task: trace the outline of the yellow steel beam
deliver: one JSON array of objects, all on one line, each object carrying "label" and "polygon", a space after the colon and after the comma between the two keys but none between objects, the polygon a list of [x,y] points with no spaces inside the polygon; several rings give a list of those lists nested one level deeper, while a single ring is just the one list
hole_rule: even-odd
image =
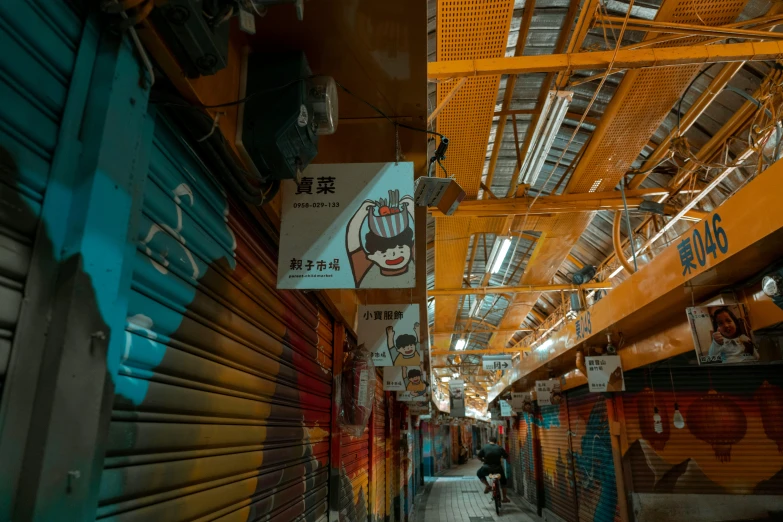
[{"label": "yellow steel beam", "polygon": [[[783,34],[748,29],[690,24],[630,19],[627,24],[627,30],[652,31],[659,33],[665,33],[706,36],[743,39],[773,40],[783,38]],[[624,24],[625,18],[603,15],[599,14],[595,19],[598,24],[607,28],[618,29]]]},{"label": "yellow steel beam", "polygon": [[441,101],[438,105],[429,116],[427,120],[428,125],[432,123],[440,112],[441,112],[467,81],[467,77],[462,77],[458,82],[452,89]]},{"label": "yellow steel beam", "polygon": [[530,328],[521,328],[517,329],[502,330],[491,329],[487,329],[483,330],[479,329],[469,330],[462,330],[440,331],[433,331],[430,333],[434,335],[437,334],[455,335],[468,334],[497,333],[509,333],[513,334],[519,332],[531,332],[534,330]]},{"label": "yellow steel beam", "polygon": [[466,350],[454,351],[456,350],[431,350],[431,356],[446,355],[458,355],[462,356],[469,355],[481,355],[517,353],[528,350],[524,347],[519,347],[512,349],[488,349]]},{"label": "yellow steel beam", "polygon": [[508,286],[480,287],[468,288],[436,289],[428,290],[428,296],[476,295],[506,294],[527,293],[533,293],[588,290],[611,289],[613,285],[609,282],[595,282],[581,285],[572,285],[568,284],[556,285],[542,285]]},{"label": "yellow steel beam", "polygon": [[[591,193],[556,196],[542,196],[537,199],[527,197],[464,201],[450,216],[446,216],[436,208],[428,209],[434,217],[458,217],[474,216],[491,217],[528,215],[528,216],[600,211],[598,210],[621,210],[624,206],[620,190],[611,192]],[[661,196],[670,194],[668,190],[654,189],[638,189],[626,191],[626,202],[629,209],[636,209],[644,200],[642,196]],[[701,219],[705,213],[696,211],[688,216],[694,219]]]},{"label": "yellow steel beam", "polygon": [[[537,115],[540,111],[536,109],[514,109],[512,110],[505,110],[495,111],[494,116],[510,115]],[[578,113],[570,112],[566,112],[566,118],[578,121],[582,119],[583,115]],[[584,122],[594,125],[598,124],[600,118],[589,117],[585,117]]]},{"label": "yellow steel beam", "polygon": [[726,62],[749,61],[765,61],[776,60],[783,57],[783,42],[775,41],[708,45],[699,45],[646,49],[624,50],[616,51],[607,51],[530,56],[430,62],[428,66],[428,78],[433,79],[442,79],[469,76],[473,77],[504,74],[524,74],[546,72],[605,69],[612,63],[614,68],[623,69],[637,69],[655,67],[695,65]]}]

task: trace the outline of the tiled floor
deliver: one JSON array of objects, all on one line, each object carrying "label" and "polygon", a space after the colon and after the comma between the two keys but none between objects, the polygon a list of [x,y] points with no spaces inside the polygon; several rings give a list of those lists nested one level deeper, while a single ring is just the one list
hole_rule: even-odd
[{"label": "tiled floor", "polygon": [[428,478],[424,493],[417,500],[415,521],[420,522],[493,522],[498,521],[537,522],[541,521],[534,513],[524,508],[518,498],[510,491],[511,503],[503,505],[500,516],[496,515],[491,495],[483,493],[484,488],[477,478],[476,473],[482,463],[477,459],[472,459],[466,464],[451,469],[436,478]]}]

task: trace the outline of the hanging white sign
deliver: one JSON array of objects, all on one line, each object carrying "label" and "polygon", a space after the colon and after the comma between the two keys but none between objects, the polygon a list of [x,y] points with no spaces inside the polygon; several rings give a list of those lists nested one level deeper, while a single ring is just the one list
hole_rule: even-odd
[{"label": "hanging white sign", "polygon": [[585,363],[587,370],[587,377],[590,392],[616,392],[625,391],[624,375],[622,370],[620,356],[616,355],[605,355],[603,356],[591,356],[585,357]]},{"label": "hanging white sign", "polygon": [[367,305],[359,307],[358,338],[359,344],[363,344],[372,352],[374,365],[379,367],[392,366],[399,366],[420,368],[422,361],[420,342],[419,313],[419,305],[414,303],[409,305]]},{"label": "hanging white sign", "polygon": [[483,369],[488,371],[503,370],[509,370],[512,366],[512,355],[486,355],[482,357],[482,363]]},{"label": "hanging white sign", "polygon": [[424,395],[408,391],[403,391],[401,392],[397,392],[397,400],[403,402],[429,402],[429,393],[422,394]]},{"label": "hanging white sign", "polygon": [[513,411],[511,405],[505,400],[500,400],[499,403],[500,405],[501,417],[509,417],[513,416]]},{"label": "hanging white sign", "polygon": [[408,391],[415,395],[426,395],[429,390],[428,384],[424,381],[424,377],[420,367],[384,367],[383,370],[384,379],[383,386],[384,391]]},{"label": "hanging white sign", "polygon": [[454,379],[449,382],[449,391],[450,413],[451,417],[465,417],[464,381],[459,379]]},{"label": "hanging white sign", "polygon": [[281,183],[282,208],[277,288],[286,289],[411,288],[415,285],[414,241],[413,166],[411,162],[392,163],[344,164],[318,164],[308,166],[302,174],[299,184],[286,180]]},{"label": "hanging white sign", "polygon": [[536,388],[535,386],[537,401],[540,406],[544,406],[556,404],[559,404],[561,400],[561,385],[559,379],[551,379],[543,381],[536,381]]},{"label": "hanging white sign", "polygon": [[513,411],[518,412],[532,412],[532,398],[531,393],[527,392],[511,392],[511,406]]}]

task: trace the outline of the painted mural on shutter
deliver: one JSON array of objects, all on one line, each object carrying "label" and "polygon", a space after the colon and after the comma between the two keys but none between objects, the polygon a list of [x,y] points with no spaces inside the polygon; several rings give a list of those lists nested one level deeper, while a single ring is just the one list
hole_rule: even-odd
[{"label": "painted mural on shutter", "polygon": [[537,481],[535,464],[537,458],[540,458],[540,449],[538,441],[534,436],[534,431],[535,427],[532,414],[524,413],[520,415],[518,422],[518,435],[520,447],[520,462],[524,477],[524,498],[533,506],[537,508],[539,500],[539,489]]},{"label": "painted mural on shutter", "polygon": [[565,401],[560,404],[541,407],[540,416],[537,423],[539,429],[541,449],[542,474],[544,494],[543,506],[555,514],[568,522],[576,521],[576,510],[575,487],[569,444],[568,410]]},{"label": "painted mural on shutter", "polygon": [[446,425],[436,425],[434,426],[435,436],[434,434],[435,443],[435,473],[436,475],[450,468],[451,466],[451,433],[450,426]]},{"label": "painted mural on shutter", "polygon": [[603,394],[589,392],[585,386],[567,392],[567,401],[577,500],[578,504],[578,521],[583,522],[611,522],[620,517],[617,501],[617,492],[606,399]]},{"label": "painted mural on shutter", "polygon": [[3,2],[0,6],[0,104],[0,399],[4,388],[24,295],[30,300],[30,289],[25,288],[44,199],[54,160],[82,30],[83,22],[67,2],[30,1],[26,2]]},{"label": "painted mural on shutter", "polygon": [[100,487],[97,519],[114,521],[189,520],[203,517],[224,521],[254,520],[261,515],[273,521],[320,520],[326,516],[331,396],[331,341],[314,304],[295,292],[276,292],[275,257],[242,212],[231,207],[221,188],[168,121],[158,117],[138,232],[122,359],[115,380],[115,396]]},{"label": "painted mural on shutter", "polygon": [[[752,519],[766,517],[770,513],[783,511],[783,372],[777,364],[739,367],[660,367],[627,372],[627,392],[622,396],[628,445],[624,455],[624,465],[631,468],[634,510],[638,510],[638,521],[654,520],[664,512],[677,519],[699,521]],[[682,429],[674,426],[675,402],[684,421]],[[660,434],[655,431],[653,415],[657,406],[661,419]]]},{"label": "painted mural on shutter", "polygon": [[513,488],[518,494],[523,495],[524,493],[523,478],[524,474],[521,465],[521,450],[519,434],[519,425],[515,416],[510,424],[509,437],[509,454],[510,460],[509,464],[511,472],[509,476],[510,483]]},{"label": "painted mural on shutter", "polygon": [[372,441],[371,454],[372,458],[371,473],[372,503],[371,522],[380,522],[385,519],[387,512],[386,503],[387,499],[386,486],[386,426],[387,418],[385,393],[383,387],[382,369],[379,369],[376,381],[375,402],[372,414]]},{"label": "painted mural on shutter", "polygon": [[[361,437],[353,437],[345,432],[341,432],[341,462],[340,521],[351,522],[363,522],[367,521],[371,511],[369,486],[370,482],[370,428],[368,424]],[[343,353],[347,354],[356,348],[356,341],[352,338],[346,336]],[[371,417],[368,422],[373,422]]]}]

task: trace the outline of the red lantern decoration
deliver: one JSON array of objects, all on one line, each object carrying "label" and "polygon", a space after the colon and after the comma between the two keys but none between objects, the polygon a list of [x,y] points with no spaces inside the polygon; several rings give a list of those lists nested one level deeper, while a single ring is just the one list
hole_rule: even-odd
[{"label": "red lantern decoration", "polygon": [[739,442],[745,435],[747,428],[747,422],[744,412],[729,396],[710,390],[707,394],[691,404],[686,415],[688,428],[695,437],[711,445],[715,453],[716,458],[721,462],[730,462],[731,446]]},{"label": "red lantern decoration", "polygon": [[764,431],[768,438],[776,442],[778,447],[779,453],[783,453],[783,390],[778,386],[770,384],[768,381],[764,381],[762,385],[757,391],[755,397],[759,405],[761,414]]},{"label": "red lantern decoration", "polygon": [[[657,451],[662,451],[670,437],[670,426],[669,415],[664,404],[656,404],[653,390],[648,387],[639,393],[636,400],[640,429],[643,438]],[[662,432],[656,432],[654,418],[656,406],[661,419],[662,428]]]}]

